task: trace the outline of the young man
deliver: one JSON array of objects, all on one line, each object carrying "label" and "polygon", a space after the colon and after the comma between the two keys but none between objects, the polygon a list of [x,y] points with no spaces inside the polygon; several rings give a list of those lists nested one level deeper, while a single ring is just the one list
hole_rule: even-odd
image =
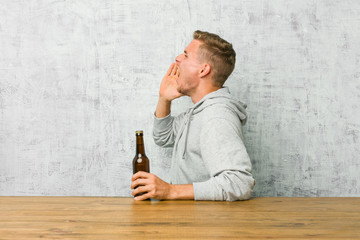
[{"label": "young man", "polygon": [[[227,88],[222,86],[234,68],[235,62],[235,52],[230,44],[217,35],[206,32],[195,31],[192,40],[183,53],[176,57],[176,63],[171,64],[160,85],[159,98],[155,114],[153,136],[156,143],[163,147],[173,147],[171,170],[171,183],[167,183],[151,173],[139,172],[133,175],[131,187],[133,190],[132,194],[145,193],[144,195],[135,198],[135,200],[143,200],[148,198],[165,199],[225,200],[229,201],[250,199],[255,182],[251,173],[251,163],[244,145],[242,126],[246,122],[247,116],[245,111],[246,105],[232,98]],[[194,105],[185,112],[176,117],[170,115],[171,101],[182,96],[190,96]]]}]

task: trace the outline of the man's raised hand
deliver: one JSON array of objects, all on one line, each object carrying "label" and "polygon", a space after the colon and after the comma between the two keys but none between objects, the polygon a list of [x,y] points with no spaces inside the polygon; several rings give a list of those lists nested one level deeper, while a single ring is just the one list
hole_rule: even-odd
[{"label": "man's raised hand", "polygon": [[179,77],[180,74],[177,66],[176,63],[172,63],[169,68],[167,72],[163,78],[161,84],[160,83],[159,97],[167,101],[171,101],[179,97],[183,96],[183,94],[179,93],[177,89],[177,81],[176,81]]}]

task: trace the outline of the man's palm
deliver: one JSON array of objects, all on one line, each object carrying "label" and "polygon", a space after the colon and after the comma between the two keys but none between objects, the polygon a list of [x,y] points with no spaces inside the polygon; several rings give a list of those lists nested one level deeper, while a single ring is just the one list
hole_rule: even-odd
[{"label": "man's palm", "polygon": [[177,80],[180,74],[177,67],[175,63],[172,63],[169,68],[167,72],[163,78],[160,86],[159,95],[169,101],[171,101],[176,98],[183,96],[183,94],[179,93],[177,89],[177,84],[176,80]]}]

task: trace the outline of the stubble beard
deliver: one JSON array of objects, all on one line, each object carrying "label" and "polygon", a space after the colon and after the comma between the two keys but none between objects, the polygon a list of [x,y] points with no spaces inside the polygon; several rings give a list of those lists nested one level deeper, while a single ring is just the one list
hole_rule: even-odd
[{"label": "stubble beard", "polygon": [[185,91],[182,89],[181,88],[179,85],[177,88],[177,90],[180,94],[187,95],[186,91]]},{"label": "stubble beard", "polygon": [[182,85],[179,85],[177,80],[177,91],[182,94],[186,96],[190,96],[192,91],[191,86],[192,86],[190,82],[189,83],[187,79],[182,79]]},{"label": "stubble beard", "polygon": [[180,94],[187,95],[185,90],[180,87],[182,86],[180,86],[178,81],[179,77],[177,80],[177,90]]},{"label": "stubble beard", "polygon": [[177,91],[181,94],[186,95],[184,96],[189,96],[189,91],[185,89],[178,84],[177,89]]}]

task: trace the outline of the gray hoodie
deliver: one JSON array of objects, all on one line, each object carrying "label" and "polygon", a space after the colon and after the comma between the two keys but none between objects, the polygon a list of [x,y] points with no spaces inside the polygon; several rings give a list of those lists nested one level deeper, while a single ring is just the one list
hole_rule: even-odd
[{"label": "gray hoodie", "polygon": [[225,200],[229,201],[250,199],[255,182],[251,173],[251,162],[246,150],[242,130],[242,125],[246,124],[247,116],[245,111],[246,105],[234,99],[230,94],[228,88],[224,87],[207,95],[201,100],[190,108],[185,112],[176,117],[169,115],[161,119],[156,117],[154,120],[153,137],[156,144],[163,147],[174,147],[173,150],[171,168],[171,184],[193,184],[195,200]]}]

